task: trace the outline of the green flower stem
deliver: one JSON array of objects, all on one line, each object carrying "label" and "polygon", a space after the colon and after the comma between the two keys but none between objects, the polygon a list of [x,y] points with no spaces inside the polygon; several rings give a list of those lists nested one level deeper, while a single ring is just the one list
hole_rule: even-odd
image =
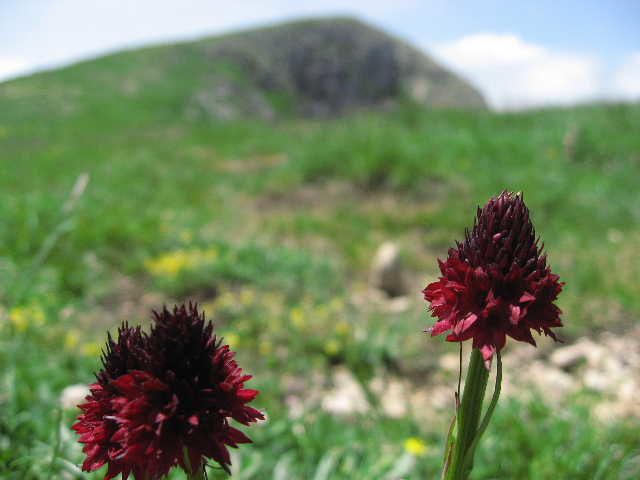
[{"label": "green flower stem", "polygon": [[496,381],[492,398],[487,410],[478,429],[471,445],[466,453],[464,461],[464,468],[471,468],[476,447],[479,443],[481,438],[489,423],[498,401],[501,392],[502,370],[502,362],[499,350],[496,354],[497,369],[496,374]]},{"label": "green flower stem", "polygon": [[472,446],[478,430],[482,409],[483,401],[490,372],[486,368],[481,354],[478,349],[473,349],[457,419],[457,433],[451,462],[445,476],[445,480],[466,480],[473,466],[473,458],[467,458],[467,453]]},{"label": "green flower stem", "polygon": [[188,467],[187,478],[190,480],[206,480],[205,471],[203,465],[197,472],[193,472],[190,462],[188,452],[186,446],[183,449],[183,454],[186,466]]}]

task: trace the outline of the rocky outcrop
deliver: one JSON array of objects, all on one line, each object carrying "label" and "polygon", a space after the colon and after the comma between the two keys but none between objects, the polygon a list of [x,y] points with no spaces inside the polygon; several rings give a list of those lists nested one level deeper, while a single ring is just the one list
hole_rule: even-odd
[{"label": "rocky outcrop", "polygon": [[[404,98],[426,106],[476,108],[486,106],[483,98],[473,87],[438,64],[416,48],[360,21],[347,18],[330,18],[292,22],[267,28],[252,30],[202,41],[206,49],[208,62],[214,67],[224,63],[242,77],[247,94],[251,90],[251,103],[261,105],[257,115],[271,116],[273,112],[264,108],[264,102],[256,98],[255,91],[261,92],[265,99],[277,99],[295,113],[311,116],[336,115],[352,109],[388,106]],[[243,97],[238,95],[237,88],[228,88],[236,102],[220,97],[220,79],[212,77],[212,83],[193,96],[199,101],[213,96],[207,90],[214,89],[216,102],[225,104],[225,116],[229,116],[229,105],[234,105]],[[242,105],[237,108],[239,114],[247,113]]]}]

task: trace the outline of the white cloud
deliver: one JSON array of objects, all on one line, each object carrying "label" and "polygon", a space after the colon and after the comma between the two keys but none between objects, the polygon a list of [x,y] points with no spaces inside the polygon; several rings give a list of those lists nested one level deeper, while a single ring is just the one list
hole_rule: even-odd
[{"label": "white cloud", "polygon": [[556,52],[540,45],[527,42],[512,34],[480,33],[466,36],[452,42],[436,45],[431,50],[443,63],[467,78],[480,88],[484,93],[491,105],[499,109],[518,108],[550,104],[570,104],[594,99],[601,94],[601,77],[598,60],[594,57],[573,53]]},{"label": "white cloud", "polygon": [[636,52],[635,54],[629,55],[625,63],[615,72],[612,83],[613,89],[612,95],[617,98],[630,99],[640,99],[640,52]]},{"label": "white cloud", "polygon": [[499,66],[526,62],[539,57],[544,54],[544,50],[539,46],[525,43],[518,36],[509,34],[501,35],[489,33],[480,33],[463,37],[453,42],[436,46],[436,53],[466,68],[477,68]]},{"label": "white cloud", "polygon": [[29,70],[30,65],[25,59],[17,57],[0,57],[0,81],[16,76]]}]

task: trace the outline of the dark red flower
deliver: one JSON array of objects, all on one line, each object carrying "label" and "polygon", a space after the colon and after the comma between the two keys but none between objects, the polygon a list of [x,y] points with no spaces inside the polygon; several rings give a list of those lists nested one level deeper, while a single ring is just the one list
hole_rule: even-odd
[{"label": "dark red flower", "polygon": [[484,208],[478,209],[472,232],[466,231],[464,241],[448,251],[447,261],[438,261],[442,275],[438,281],[430,284],[423,291],[425,299],[429,302],[432,315],[438,319],[430,331],[433,336],[448,332],[447,341],[457,342],[473,338],[473,347],[480,349],[488,369],[494,353],[504,347],[507,335],[519,341],[525,341],[535,345],[531,330],[546,334],[557,340],[551,328],[561,327],[560,310],[554,303],[564,284],[551,271],[530,219],[529,213],[521,194],[504,192],[496,198],[491,198]]},{"label": "dark red flower", "polygon": [[115,342],[110,335],[102,359],[103,368],[96,374],[97,382],[91,385],[87,403],[80,405],[82,411],[73,427],[79,435],[86,457],[82,470],[93,471],[107,464],[106,480],[121,474],[124,480],[132,474],[136,480],[155,480],[165,477],[172,467],[178,466],[189,472],[199,471],[209,457],[228,471],[231,464],[228,449],[242,443],[250,443],[250,439],[229,424],[230,418],[247,425],[265,417],[261,412],[247,405],[259,392],[243,386],[252,376],[244,375],[234,359],[234,353],[213,334],[213,327],[192,304],[154,313],[154,324],[149,334],[125,324],[120,328]]}]

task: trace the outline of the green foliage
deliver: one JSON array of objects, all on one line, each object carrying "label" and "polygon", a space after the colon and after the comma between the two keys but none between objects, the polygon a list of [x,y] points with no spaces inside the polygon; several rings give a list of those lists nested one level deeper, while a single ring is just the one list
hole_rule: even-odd
[{"label": "green foliage", "polygon": [[487,478],[500,479],[524,478],[535,480],[554,478],[589,479],[609,479],[630,480],[640,476],[640,449],[632,439],[637,435],[637,425],[612,425],[598,428],[591,418],[588,409],[582,404],[560,412],[546,405],[542,399],[535,398],[527,404],[511,401],[502,403],[490,427],[482,447],[478,452],[478,462],[472,478],[477,479]]}]

